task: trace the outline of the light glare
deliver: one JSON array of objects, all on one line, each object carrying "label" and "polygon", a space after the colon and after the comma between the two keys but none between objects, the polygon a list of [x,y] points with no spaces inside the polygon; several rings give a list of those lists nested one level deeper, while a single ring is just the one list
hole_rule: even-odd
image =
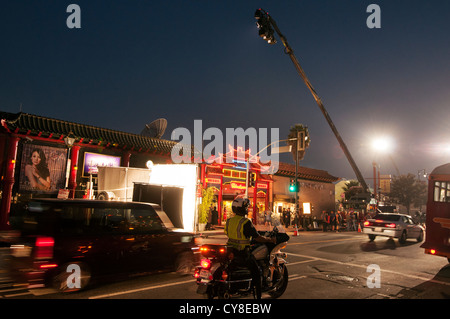
[{"label": "light glare", "polygon": [[391,152],[394,148],[394,144],[392,140],[388,137],[379,137],[381,138],[374,139],[372,142],[372,148],[376,151],[387,153]]}]

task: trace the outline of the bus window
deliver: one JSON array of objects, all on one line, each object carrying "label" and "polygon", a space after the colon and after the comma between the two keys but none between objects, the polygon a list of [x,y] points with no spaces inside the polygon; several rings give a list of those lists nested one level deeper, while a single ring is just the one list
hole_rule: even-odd
[{"label": "bus window", "polygon": [[435,182],[434,185],[434,201],[437,202],[450,202],[450,182]]}]

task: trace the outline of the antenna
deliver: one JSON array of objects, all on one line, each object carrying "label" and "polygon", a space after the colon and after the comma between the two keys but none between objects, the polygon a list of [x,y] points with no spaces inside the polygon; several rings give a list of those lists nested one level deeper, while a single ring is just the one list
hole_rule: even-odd
[{"label": "antenna", "polygon": [[150,123],[145,125],[144,129],[142,130],[140,134],[147,137],[160,138],[162,137],[166,129],[167,125],[167,120],[163,118],[160,118]]}]

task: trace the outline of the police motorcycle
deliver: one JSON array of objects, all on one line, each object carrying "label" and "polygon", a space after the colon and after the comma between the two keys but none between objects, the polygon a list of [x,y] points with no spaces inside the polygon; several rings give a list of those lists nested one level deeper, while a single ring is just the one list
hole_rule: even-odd
[{"label": "police motorcycle", "polygon": [[[235,297],[244,297],[252,294],[255,299],[256,294],[252,280],[252,275],[249,269],[243,265],[244,263],[241,257],[236,256],[231,248],[225,245],[211,244],[207,244],[200,247],[200,252],[202,256],[200,264],[196,269],[194,275],[198,286],[197,293],[204,295],[205,298],[212,299],[216,297],[220,299],[229,299]],[[288,284],[288,271],[286,265],[286,254],[281,251],[287,244],[289,237],[286,233],[282,232],[275,226],[271,232],[258,232],[263,236],[276,238],[276,243],[256,243],[252,242],[251,251],[257,262],[262,278],[262,283],[261,288],[262,293],[267,293],[273,298],[279,298],[285,291]]]}]

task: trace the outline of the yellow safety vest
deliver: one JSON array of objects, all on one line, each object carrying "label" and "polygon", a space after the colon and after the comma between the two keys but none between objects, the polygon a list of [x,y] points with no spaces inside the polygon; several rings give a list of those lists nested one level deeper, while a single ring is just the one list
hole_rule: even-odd
[{"label": "yellow safety vest", "polygon": [[227,220],[225,227],[225,232],[228,237],[228,242],[227,244],[238,250],[244,250],[248,246],[250,246],[250,239],[245,237],[244,232],[244,224],[250,220],[243,216],[237,215]]}]

